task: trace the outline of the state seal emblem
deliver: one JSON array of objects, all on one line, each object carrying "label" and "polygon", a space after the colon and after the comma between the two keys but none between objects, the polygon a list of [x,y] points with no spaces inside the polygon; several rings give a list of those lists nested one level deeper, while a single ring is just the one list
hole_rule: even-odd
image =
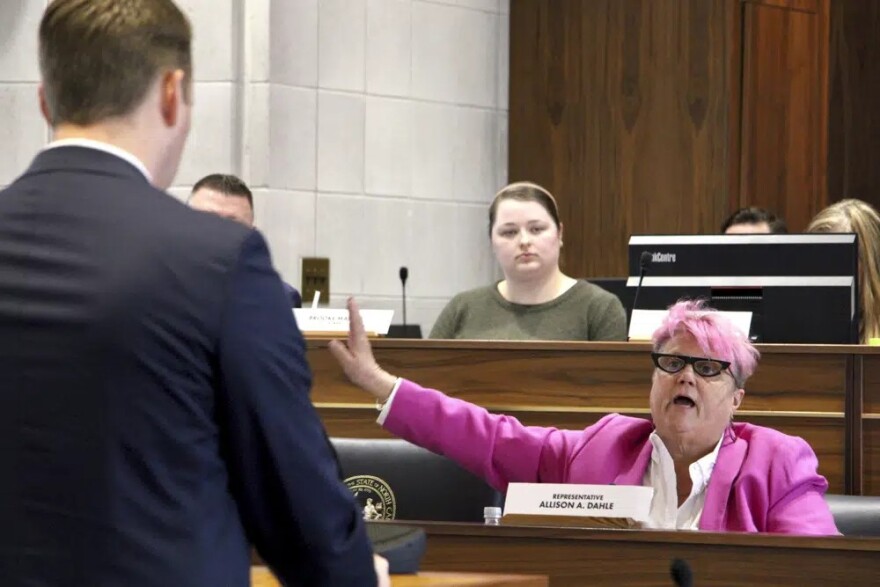
[{"label": "state seal emblem", "polygon": [[362,512],[364,520],[394,520],[396,513],[396,502],[394,494],[390,487],[383,479],[369,475],[357,475],[345,479],[344,483],[352,492]]}]

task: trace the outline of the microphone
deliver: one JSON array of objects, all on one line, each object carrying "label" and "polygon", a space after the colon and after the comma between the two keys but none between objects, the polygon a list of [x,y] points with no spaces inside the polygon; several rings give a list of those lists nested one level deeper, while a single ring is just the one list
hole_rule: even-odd
[{"label": "microphone", "polygon": [[408,269],[405,265],[399,269],[399,277],[401,281],[402,287],[402,315],[403,319],[402,322],[405,330],[407,324],[406,313],[406,295],[405,291],[406,286],[406,282],[408,278]]},{"label": "microphone", "polygon": [[640,256],[640,260],[639,264],[640,266],[639,279],[635,293],[631,312],[630,313],[630,324],[627,326],[631,326],[632,318],[633,313],[637,307],[637,303],[640,290],[642,286],[642,282],[645,275],[650,269],[652,264],[652,254],[647,251],[643,251]]},{"label": "microphone", "polygon": [[402,287],[402,324],[391,324],[388,331],[388,336],[394,338],[411,338],[422,339],[421,329],[419,324],[407,325],[406,290],[406,284],[409,274],[408,268],[404,266],[399,268],[399,276]]},{"label": "microphone", "polygon": [[671,576],[674,582],[677,587],[693,587],[693,575],[690,566],[684,560],[676,558],[672,560],[670,571]]}]

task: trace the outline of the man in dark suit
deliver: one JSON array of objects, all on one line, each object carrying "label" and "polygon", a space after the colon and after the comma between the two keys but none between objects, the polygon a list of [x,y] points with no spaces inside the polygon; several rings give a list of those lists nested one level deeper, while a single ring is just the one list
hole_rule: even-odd
[{"label": "man in dark suit", "polygon": [[303,341],[261,235],[244,226],[192,210],[164,193],[175,173],[190,125],[190,25],[171,0],[54,0],[40,24],[41,107],[57,139],[0,196],[0,585],[168,587],[248,586],[251,543],[286,585],[374,585],[378,581],[370,546],[352,496],[338,478],[335,461],[309,396],[310,378]]},{"label": "man in dark suit", "polygon": [[[193,208],[201,211],[213,213],[238,222],[250,228],[254,226],[253,194],[245,183],[235,175],[227,174],[211,174],[200,179],[194,186],[187,203]],[[298,290],[285,282],[281,282],[290,301],[290,308],[300,308],[302,304],[301,296]]]}]

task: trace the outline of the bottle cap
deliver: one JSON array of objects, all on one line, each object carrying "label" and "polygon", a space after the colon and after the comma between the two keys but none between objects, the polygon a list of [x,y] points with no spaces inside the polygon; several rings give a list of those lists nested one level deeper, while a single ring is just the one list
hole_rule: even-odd
[{"label": "bottle cap", "polygon": [[496,518],[496,517],[500,518],[502,515],[502,508],[496,506],[484,507],[484,517],[492,518]]}]

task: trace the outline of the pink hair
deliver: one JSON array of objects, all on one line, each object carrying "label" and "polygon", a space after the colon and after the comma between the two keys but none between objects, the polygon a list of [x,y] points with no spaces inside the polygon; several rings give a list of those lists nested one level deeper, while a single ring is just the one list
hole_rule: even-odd
[{"label": "pink hair", "polygon": [[731,362],[730,370],[733,375],[738,387],[742,388],[746,381],[753,373],[756,368],[760,353],[751,343],[745,334],[728,319],[714,309],[709,307],[702,301],[682,300],[670,307],[667,315],[660,327],[652,334],[654,350],[658,353],[674,336],[685,333],[690,334],[704,353],[709,357]]}]

